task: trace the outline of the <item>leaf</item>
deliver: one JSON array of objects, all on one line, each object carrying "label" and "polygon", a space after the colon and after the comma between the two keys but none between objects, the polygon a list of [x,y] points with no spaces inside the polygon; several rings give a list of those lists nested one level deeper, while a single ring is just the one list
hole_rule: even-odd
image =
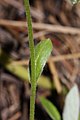
[{"label": "leaf", "polygon": [[53,120],[61,120],[60,114],[59,113],[56,107],[48,100],[43,97],[40,97],[40,100],[44,108],[49,115],[52,119]]},{"label": "leaf", "polygon": [[[16,76],[23,80],[27,82],[28,80],[29,82],[28,70],[29,69],[27,69],[23,66],[15,64],[14,61],[11,62],[3,66],[7,69],[7,70]],[[42,76],[40,76],[38,84],[40,87],[49,89],[53,88],[51,86],[51,83],[48,77]]]},{"label": "leaf", "polygon": [[63,120],[78,120],[79,114],[79,93],[77,85],[73,85],[75,86],[71,89],[66,98],[65,103],[63,114]]},{"label": "leaf", "polygon": [[50,56],[52,49],[52,44],[50,39],[46,39],[48,40],[41,41],[35,48],[35,58],[36,72],[36,79],[37,81],[40,76],[44,66],[45,66],[46,63],[49,56]]}]

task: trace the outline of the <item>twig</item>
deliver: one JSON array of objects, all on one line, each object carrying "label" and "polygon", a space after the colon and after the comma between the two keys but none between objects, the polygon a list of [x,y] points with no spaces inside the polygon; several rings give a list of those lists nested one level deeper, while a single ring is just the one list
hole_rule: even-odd
[{"label": "twig", "polygon": [[7,120],[16,120],[20,118],[21,117],[21,113],[19,112],[17,112],[14,116]]},{"label": "twig", "polygon": [[48,62],[49,66],[52,76],[53,81],[55,85],[56,89],[58,93],[61,93],[62,89],[62,88],[59,78],[55,65],[53,62],[51,56]]},{"label": "twig", "polygon": [[[68,34],[74,34],[72,35],[76,34],[80,34],[80,29],[79,28],[75,28],[66,26],[54,25],[47,24],[41,23],[33,23],[33,28],[37,30],[45,30],[53,32],[61,33]],[[20,21],[16,21],[6,20],[0,19],[0,25],[6,26],[19,27],[27,27],[27,26],[26,22]]]},{"label": "twig", "polygon": [[23,9],[23,5],[19,2],[15,0],[3,0],[4,2],[15,7],[15,8],[22,9]]},{"label": "twig", "polygon": [[14,61],[13,64],[22,65],[29,65],[29,60],[22,60],[18,61]]},{"label": "twig", "polygon": [[[20,11],[22,11],[24,14],[24,7],[19,1],[13,0],[3,0],[3,2],[0,2],[0,3],[5,3],[14,7]],[[31,13],[32,16],[38,19],[42,20],[44,17],[45,16],[41,13],[43,12],[38,11],[36,8],[30,7]],[[4,5],[5,5],[6,4],[4,4]]]},{"label": "twig", "polygon": [[53,61],[56,62],[65,60],[74,59],[80,58],[80,53],[75,53],[71,54],[65,55],[60,55],[52,58]]},{"label": "twig", "polygon": [[[35,39],[39,38],[50,33],[51,32],[47,31],[43,30],[44,31],[41,31],[34,33],[34,37],[33,35],[34,39]],[[28,41],[28,37],[25,37],[24,42]]]},{"label": "twig", "polygon": [[[52,61],[55,62],[63,61],[63,60],[76,59],[80,58],[80,53],[72,53],[74,54],[61,55],[56,56],[52,57]],[[14,61],[13,64],[26,65],[28,65],[29,61],[30,60],[23,60],[21,61]]]}]

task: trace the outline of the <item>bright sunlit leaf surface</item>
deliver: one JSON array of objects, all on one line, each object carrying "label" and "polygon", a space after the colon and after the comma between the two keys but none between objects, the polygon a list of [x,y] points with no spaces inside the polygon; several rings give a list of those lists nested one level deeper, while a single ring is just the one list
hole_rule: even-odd
[{"label": "bright sunlit leaf surface", "polygon": [[65,105],[63,113],[63,120],[78,120],[79,114],[79,93],[77,85],[74,85],[74,86],[70,91],[67,96],[65,101]]}]

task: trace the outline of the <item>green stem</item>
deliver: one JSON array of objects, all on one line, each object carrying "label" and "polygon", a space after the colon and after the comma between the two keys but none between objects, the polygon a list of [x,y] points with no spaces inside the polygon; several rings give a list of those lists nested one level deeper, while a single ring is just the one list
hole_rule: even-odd
[{"label": "green stem", "polygon": [[27,21],[28,25],[28,29],[29,43],[30,52],[31,64],[31,91],[30,104],[30,120],[34,120],[34,116],[35,102],[36,86],[36,79],[35,66],[35,52],[34,43],[33,36],[32,23],[30,12],[29,0],[24,0],[25,7],[26,11]]}]

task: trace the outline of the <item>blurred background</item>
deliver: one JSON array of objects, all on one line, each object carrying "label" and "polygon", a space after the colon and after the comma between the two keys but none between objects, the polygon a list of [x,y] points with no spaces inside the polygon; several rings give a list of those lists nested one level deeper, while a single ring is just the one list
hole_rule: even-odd
[{"label": "blurred background", "polygon": [[[38,120],[51,120],[51,119],[42,106],[38,98],[39,96],[43,96],[50,100],[56,107],[59,111],[62,117],[63,108],[65,99],[65,97],[74,84],[75,83],[77,83],[78,87],[80,86],[80,28],[80,4],[79,2],[75,4],[74,5],[75,1],[65,0],[30,0],[31,9],[31,13],[32,19],[35,45],[42,40],[46,38],[50,38],[52,42],[53,46],[53,49],[50,57],[45,66],[42,74],[39,80],[37,89],[36,102],[36,110],[35,119]],[[29,45],[27,26],[24,5],[23,0],[0,0],[0,120],[29,120],[29,110],[30,90],[30,86],[28,73],[29,59],[30,58]]]}]

